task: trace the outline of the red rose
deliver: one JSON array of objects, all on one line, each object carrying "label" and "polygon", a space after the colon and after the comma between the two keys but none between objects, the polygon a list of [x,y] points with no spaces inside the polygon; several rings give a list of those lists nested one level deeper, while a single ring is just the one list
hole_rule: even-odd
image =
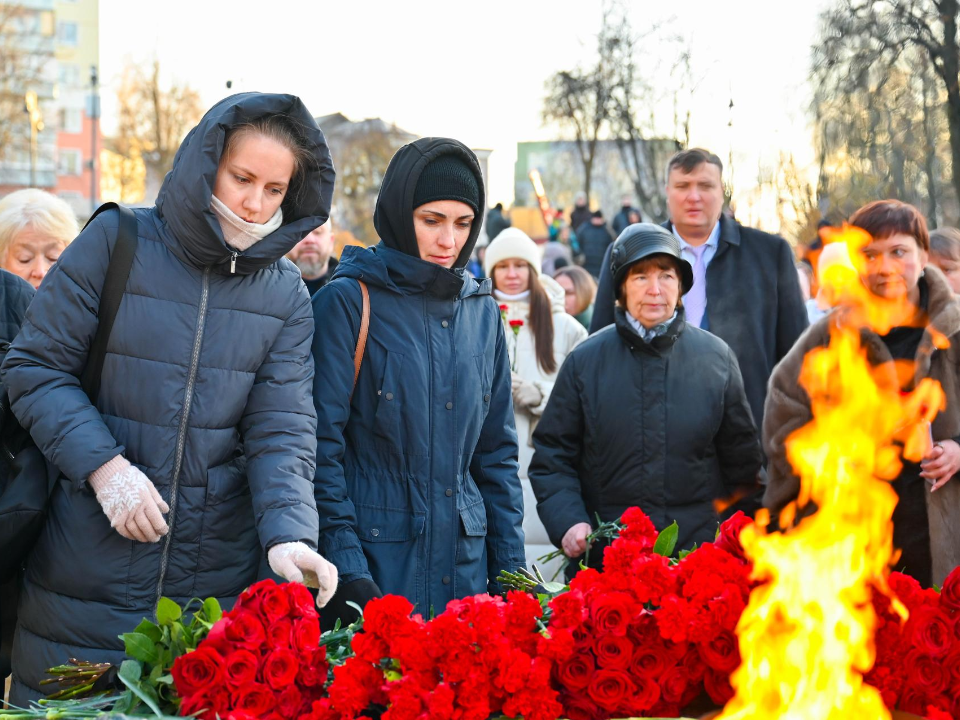
[{"label": "red rose", "polygon": [[744,550],[740,538],[740,534],[745,527],[753,524],[753,520],[741,511],[740,510],[720,525],[718,538],[714,541],[714,546],[728,553],[741,560],[745,560]]},{"label": "red rose", "polygon": [[633,697],[628,699],[627,707],[633,717],[645,714],[659,702],[661,695],[661,691],[660,686],[656,678],[648,676],[642,676],[634,679],[635,684],[635,688]]},{"label": "red rose", "polygon": [[904,660],[904,665],[907,675],[909,686],[929,696],[937,696],[946,690],[949,685],[948,669],[944,668],[943,663],[920,651],[912,650]]},{"label": "red rose", "polygon": [[905,630],[906,635],[917,648],[935,658],[941,658],[949,652],[954,643],[953,632],[953,623],[938,607],[924,606],[912,611],[907,623]]},{"label": "red rose", "polygon": [[648,676],[649,677],[659,677],[668,665],[668,654],[666,649],[661,645],[653,645],[649,646],[637,648],[634,652],[630,667],[632,677]]},{"label": "red rose", "polygon": [[300,651],[305,651],[319,647],[320,633],[319,619],[315,616],[301,618],[294,621],[291,636],[294,648]]},{"label": "red rose", "polygon": [[196,716],[203,720],[214,720],[225,713],[230,705],[230,697],[227,691],[222,685],[212,686],[192,695],[182,696],[179,712],[182,716],[200,714]]},{"label": "red rose", "polygon": [[270,653],[264,662],[262,670],[263,680],[276,690],[281,690],[294,681],[299,670],[299,663],[297,655],[288,648],[277,648]]},{"label": "red rose", "polygon": [[226,680],[229,685],[235,688],[242,686],[256,679],[259,664],[257,656],[249,650],[239,649],[227,655],[225,662],[225,670]]},{"label": "red rose", "polygon": [[591,699],[600,707],[610,711],[614,711],[624,706],[629,698],[635,694],[636,687],[627,674],[620,671],[606,669],[602,669],[595,672],[588,686],[588,693]]},{"label": "red rose", "polygon": [[609,592],[595,597],[591,604],[590,613],[596,633],[607,633],[620,636],[625,636],[629,624],[640,609],[639,605],[629,594],[621,592]]},{"label": "red rose", "polygon": [[960,611],[960,567],[957,567],[948,575],[944,581],[940,594],[940,606],[949,611]]},{"label": "red rose", "polygon": [[270,588],[276,587],[276,582],[270,578],[256,583],[245,590],[238,598],[232,612],[243,611],[259,614],[263,596],[270,591]]},{"label": "red rose", "polygon": [[597,720],[604,715],[602,712],[592,700],[587,696],[579,694],[569,693],[563,693],[561,696],[561,703],[563,707],[563,717],[573,720]]},{"label": "red rose", "polygon": [[705,689],[712,701],[718,705],[724,705],[734,696],[734,692],[730,684],[728,674],[708,668],[704,675],[703,681]]},{"label": "red rose", "polygon": [[686,651],[684,655],[681,659],[680,664],[686,676],[691,684],[699,683],[702,679],[706,669],[699,652],[696,648],[691,646]]},{"label": "red rose", "polygon": [[279,618],[267,627],[266,636],[267,645],[272,648],[283,647],[290,648],[292,639],[292,631],[293,623],[288,617]]},{"label": "red rose", "polygon": [[251,683],[239,689],[234,696],[234,709],[245,711],[256,717],[260,717],[274,710],[277,704],[277,699],[274,693],[266,686],[261,683]]},{"label": "red rose", "polygon": [[315,687],[322,687],[326,682],[328,674],[328,664],[326,660],[326,647],[320,647],[304,651],[300,655],[298,676],[297,681],[302,685],[308,688]]},{"label": "red rose", "polygon": [[897,707],[903,684],[903,674],[894,671],[889,667],[875,664],[873,669],[864,678],[865,682],[877,688],[880,692],[885,706],[889,708],[893,708]]},{"label": "red rose", "polygon": [[257,720],[257,718],[253,715],[244,711],[232,711],[227,714],[225,720]]},{"label": "red rose", "polygon": [[600,636],[594,643],[593,648],[599,667],[625,670],[629,667],[632,659],[633,645],[631,641],[625,637],[610,635]]},{"label": "red rose", "polygon": [[292,615],[307,618],[317,618],[319,617],[314,598],[307,587],[300,583],[294,582],[285,584],[285,586],[292,610]]},{"label": "red rose", "polygon": [[257,616],[250,612],[244,611],[238,612],[234,611],[231,616],[231,621],[226,630],[226,639],[242,648],[256,651],[264,644],[266,637],[264,628]]},{"label": "red rose", "polygon": [[889,574],[888,585],[893,593],[907,608],[911,612],[922,600],[922,589],[917,580],[910,576],[897,572],[893,572]]},{"label": "red rose", "polygon": [[179,696],[184,697],[195,694],[209,688],[221,685],[224,681],[224,658],[215,650],[202,644],[196,650],[187,653],[176,658],[171,671],[173,676],[176,689]]},{"label": "red rose", "polygon": [[270,625],[282,618],[286,618],[290,613],[291,605],[284,585],[273,585],[272,587],[268,587],[262,596],[260,607],[260,614],[266,626]]},{"label": "red rose", "polygon": [[222,655],[226,655],[233,649],[231,643],[227,637],[227,629],[232,623],[232,619],[229,613],[213,625],[203,642],[205,646],[218,651]]},{"label": "red rose", "polygon": [[658,678],[661,690],[661,697],[664,702],[675,704],[679,704],[687,691],[689,683],[687,674],[682,666],[673,666]]},{"label": "red rose", "polygon": [[708,642],[697,643],[700,653],[707,667],[723,673],[729,673],[740,664],[740,658],[737,639],[733,633],[727,630],[723,630]]},{"label": "red rose", "polygon": [[300,709],[303,702],[303,697],[300,691],[295,684],[291,684],[280,693],[278,704],[279,713],[286,718],[298,718]]},{"label": "red rose", "polygon": [[572,657],[565,663],[558,665],[555,670],[559,684],[566,690],[579,691],[586,689],[595,670],[593,659],[588,654],[578,653]]}]

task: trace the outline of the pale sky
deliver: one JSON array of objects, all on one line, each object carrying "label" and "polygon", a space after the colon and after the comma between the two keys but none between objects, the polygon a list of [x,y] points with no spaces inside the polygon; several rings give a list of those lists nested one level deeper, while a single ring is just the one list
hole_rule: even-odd
[{"label": "pale sky", "polygon": [[[487,0],[481,3],[450,0],[365,1],[235,0],[228,2],[189,1],[100,0],[100,53],[105,131],[110,132],[115,102],[111,89],[126,58],[147,62],[157,55],[164,73],[195,86],[208,107],[228,93],[224,81],[233,79],[235,89],[299,94],[314,115],[341,112],[354,120],[378,116],[416,134],[452,136],[476,148],[490,148],[491,202],[512,203],[516,142],[554,138],[557,130],[541,126],[544,81],[556,70],[569,69],[592,56],[600,20],[600,0]],[[673,17],[672,28],[692,39],[693,75],[698,84],[694,97],[691,143],[708,147],[726,160],[732,146],[739,217],[746,222],[771,218],[772,207],[754,193],[759,162],[774,162],[781,150],[793,151],[803,163],[813,158],[807,112],[809,89],[807,78],[818,13],[830,0],[681,0],[665,1],[635,0],[629,4],[633,24],[638,31]]]}]

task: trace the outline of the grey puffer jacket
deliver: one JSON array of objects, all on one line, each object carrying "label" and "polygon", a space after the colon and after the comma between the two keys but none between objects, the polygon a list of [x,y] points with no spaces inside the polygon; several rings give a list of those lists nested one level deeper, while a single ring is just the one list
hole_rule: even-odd
[{"label": "grey puffer jacket", "polygon": [[[247,93],[227,98],[210,110],[182,144],[154,208],[137,210],[139,245],[107,350],[99,398],[93,406],[78,381],[96,328],[99,298],[118,227],[117,213],[102,213],[65,251],[42,285],[2,369],[15,414],[62,474],[46,527],[27,563],[14,648],[12,702],[20,706],[39,695],[44,669],[72,658],[116,663],[124,656],[118,634],[132,630],[164,594],[183,604],[192,597],[216,596],[229,608],[238,593],[255,580],[263,550],[282,542],[303,541],[315,548],[319,527],[313,491],[316,450],[316,416],[312,401],[313,366],[310,353],[314,325],[309,296],[296,268],[283,257],[304,235],[327,219],[335,175],[323,135],[300,100],[294,96]],[[226,130],[240,123],[271,113],[284,113],[298,120],[314,157],[303,185],[284,209],[284,225],[240,255],[228,248],[209,205]],[[121,452],[152,480],[170,507],[168,535],[155,545],[127,540],[111,528],[85,478]]]}]

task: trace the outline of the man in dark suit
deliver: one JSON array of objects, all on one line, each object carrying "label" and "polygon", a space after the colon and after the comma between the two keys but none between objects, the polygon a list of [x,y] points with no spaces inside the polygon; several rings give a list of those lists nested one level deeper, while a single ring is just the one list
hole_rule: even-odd
[{"label": "man in dark suit", "polygon": [[[732,348],[738,359],[748,399],[757,425],[761,427],[767,382],[774,367],[790,349],[807,326],[808,321],[791,247],[781,237],[743,226],[723,212],[722,162],[716,155],[702,149],[689,149],[676,154],[668,163],[666,195],[670,220],[665,225],[680,241],[683,257],[694,267],[694,288],[682,298],[687,322],[708,330],[722,339]],[[608,253],[602,264],[597,297],[590,329],[591,333],[613,323],[614,293]]]}]

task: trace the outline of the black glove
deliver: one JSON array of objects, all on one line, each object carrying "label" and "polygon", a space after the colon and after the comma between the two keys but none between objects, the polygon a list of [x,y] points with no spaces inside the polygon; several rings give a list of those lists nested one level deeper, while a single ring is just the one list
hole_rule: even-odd
[{"label": "black glove", "polygon": [[382,592],[376,583],[370,579],[362,578],[351,582],[338,585],[334,595],[326,606],[320,610],[320,626],[322,632],[332,630],[337,620],[341,621],[341,626],[345,626],[354,622],[360,617],[356,609],[346,603],[351,602],[363,608],[369,600],[383,596]]}]

